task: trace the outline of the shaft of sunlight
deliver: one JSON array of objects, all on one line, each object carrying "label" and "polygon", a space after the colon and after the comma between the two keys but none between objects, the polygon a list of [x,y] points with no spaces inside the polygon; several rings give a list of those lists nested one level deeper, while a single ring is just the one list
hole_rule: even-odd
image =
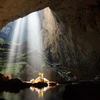
[{"label": "shaft of sunlight", "polygon": [[25,24],[27,20],[25,16],[24,18],[21,19],[21,22],[19,34],[17,43],[18,43],[17,49],[16,53],[17,51],[17,55],[19,55],[18,59],[16,59],[16,62],[19,62],[21,60],[20,55],[22,52],[23,54],[22,49],[22,44],[25,40],[24,37],[25,33],[25,29],[26,25]]},{"label": "shaft of sunlight", "polygon": [[32,51],[34,50],[38,50],[36,51],[41,52],[40,41],[40,27],[41,27],[38,13],[39,12],[35,12],[29,15],[28,16],[28,39],[27,37],[28,43],[28,49]]},{"label": "shaft of sunlight", "polygon": [[21,21],[22,23],[21,19],[17,19],[19,20],[15,21],[15,25],[16,24],[13,31],[13,35],[11,41],[10,52],[8,56],[8,63],[12,63],[14,60],[14,58],[17,47],[16,45],[19,45],[17,44],[19,33],[20,33]]},{"label": "shaft of sunlight", "polygon": [[18,57],[18,54],[19,56],[22,51],[21,43],[22,44],[24,40],[23,36],[24,38],[24,35],[25,31],[24,33],[25,28],[26,24],[25,26],[26,18],[21,18],[19,19],[15,21],[14,20],[15,25],[13,31],[12,30],[12,35],[11,42],[9,50],[8,59],[6,72],[10,72],[11,69],[9,69],[13,67],[13,63],[19,62],[21,58],[19,57],[20,58],[16,58],[16,54]]},{"label": "shaft of sunlight", "polygon": [[27,36],[28,44],[28,62],[30,62],[34,69],[38,71],[41,71],[41,67],[42,61],[43,60],[42,57],[42,47],[41,36],[40,32],[41,26],[38,12],[35,12],[28,15],[28,35],[27,33],[28,37]]},{"label": "shaft of sunlight", "polygon": [[11,67],[11,62],[12,64],[15,60],[15,53],[17,48],[16,44],[17,45],[18,38],[21,25],[21,19],[15,21],[15,25],[12,33],[13,35],[11,41],[10,47],[9,50],[8,59],[6,71],[8,73],[12,70],[10,69]]},{"label": "shaft of sunlight", "polygon": [[[8,69],[9,71],[12,63],[16,63],[21,61],[20,54],[23,53],[22,49],[23,45],[22,45],[25,41],[29,44],[25,44],[27,45],[27,63],[29,63],[32,67],[34,69],[38,72],[42,71],[42,68],[41,67],[43,63],[42,48],[41,33],[40,34],[41,26],[40,21],[39,14],[38,12],[34,12],[23,18],[21,18],[15,21],[15,24],[14,29],[12,34],[13,34],[11,41],[11,45],[9,49],[10,51],[8,57],[8,61],[7,70],[9,73]],[[19,58],[16,58],[17,57]]]}]

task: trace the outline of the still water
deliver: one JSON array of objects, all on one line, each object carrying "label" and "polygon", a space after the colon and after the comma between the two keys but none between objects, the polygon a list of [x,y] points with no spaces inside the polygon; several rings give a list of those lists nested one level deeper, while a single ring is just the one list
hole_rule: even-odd
[{"label": "still water", "polygon": [[53,88],[51,88],[49,89],[44,92],[41,91],[40,93],[38,90],[34,89],[31,88],[33,87],[22,90],[18,93],[14,93],[4,92],[0,93],[0,100],[64,100],[62,98],[62,94],[65,88],[64,84],[62,87],[61,85]]}]

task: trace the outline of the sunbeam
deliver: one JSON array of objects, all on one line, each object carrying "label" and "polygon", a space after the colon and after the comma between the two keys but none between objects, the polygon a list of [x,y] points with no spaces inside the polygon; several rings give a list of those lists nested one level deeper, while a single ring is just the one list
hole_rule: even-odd
[{"label": "sunbeam", "polygon": [[18,41],[18,37],[20,32],[21,22],[23,20],[20,19],[15,22],[16,23],[15,27],[13,31],[13,35],[11,41],[10,54],[9,52],[8,59],[8,63],[13,62],[14,58],[14,53],[16,52],[17,46],[16,45]]},{"label": "sunbeam", "polygon": [[[49,52],[45,50],[44,35],[46,34],[43,27],[44,23],[47,25],[48,28],[47,22],[44,22],[44,18],[45,9],[44,12],[40,11],[32,13],[22,18],[19,18],[19,19],[12,22],[11,23],[13,24],[8,24],[3,31],[4,33],[8,26],[12,29],[8,35],[9,39],[8,40],[4,39],[8,42],[3,41],[5,42],[4,46],[8,47],[7,49],[3,48],[4,49],[0,48],[2,51],[3,49],[3,54],[6,54],[6,59],[7,60],[3,61],[4,65],[4,72],[0,73],[1,79],[0,81],[2,82],[3,80],[4,84],[0,84],[4,87],[4,99],[5,98],[10,100],[10,95],[6,93],[5,92],[18,93],[19,91],[19,95],[16,97],[12,95],[11,94],[11,99],[21,100],[23,97],[27,100],[26,98],[29,97],[28,100],[35,99],[39,100],[43,100],[46,98],[48,98],[48,95],[45,95],[48,89],[53,88],[59,85],[58,83],[53,80],[52,82],[50,78],[51,74],[51,69],[49,69],[48,59],[49,58],[45,57],[49,55],[45,53]],[[51,13],[49,9],[47,8],[46,7],[47,11],[46,12]],[[47,21],[50,21],[48,17]],[[52,74],[53,78],[56,78],[53,76]],[[47,93],[51,94],[50,92]]]},{"label": "sunbeam", "polygon": [[7,72],[10,72],[10,69],[13,63],[16,63],[21,61],[21,57],[20,56],[22,52],[23,54],[23,42],[24,44],[26,40],[27,45],[26,43],[27,46],[26,47],[27,50],[26,51],[27,61],[26,62],[30,65],[31,65],[33,69],[37,71],[37,73],[41,71],[42,71],[41,65],[42,67],[43,62],[42,51],[43,53],[42,46],[41,35],[40,31],[41,27],[40,20],[38,12],[33,12],[35,13],[32,13],[25,17],[19,19],[14,22],[15,24],[14,29],[12,33],[13,35],[11,41],[11,45],[9,49],[10,53],[9,53],[8,57]]},{"label": "sunbeam", "polygon": [[41,71],[42,58],[41,54],[42,56],[42,46],[41,39],[40,28],[41,28],[39,16],[38,12],[34,12],[36,13],[33,13],[29,15],[28,16],[28,35],[27,33],[28,37],[27,36],[28,44],[28,52],[29,50],[28,57],[28,62],[30,62],[34,68],[35,69],[39,71]]},{"label": "sunbeam", "polygon": [[15,21],[15,27],[14,25],[13,35],[11,41],[11,45],[9,49],[8,60],[7,69],[6,67],[6,72],[9,73],[11,71],[10,66],[11,68],[11,63],[14,63],[15,61],[15,55],[18,43],[16,42],[18,42],[18,38],[20,33],[20,30],[22,19],[17,19],[19,20]]}]

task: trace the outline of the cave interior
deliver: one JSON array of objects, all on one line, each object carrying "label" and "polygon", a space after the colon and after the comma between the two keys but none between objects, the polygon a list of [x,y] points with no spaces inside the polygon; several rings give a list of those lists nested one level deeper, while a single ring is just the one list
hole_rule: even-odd
[{"label": "cave interior", "polygon": [[[94,100],[98,100],[100,97],[98,91],[100,91],[100,33],[100,0],[60,0],[56,1],[50,0],[37,0],[39,1],[32,0],[28,1],[24,0],[19,1],[15,0],[1,0],[0,3],[0,61],[0,79],[1,85],[0,90],[14,92],[13,81],[15,85],[19,82],[22,90],[23,85],[19,81],[24,82],[29,81],[33,82],[38,76],[38,74],[43,77],[47,80],[47,79],[53,82],[56,82],[60,84],[64,84],[64,85],[58,95],[56,90],[54,90],[57,96],[54,100],[58,100],[57,97],[61,96],[59,100],[67,100],[65,99],[71,100],[74,98],[84,100],[89,99]],[[38,96],[43,96],[43,92],[39,92]],[[9,91],[7,84],[13,89]],[[15,92],[18,92],[20,90],[17,86],[17,88]],[[48,98],[51,100],[48,95],[44,98]],[[18,100],[23,100],[21,95],[21,99],[15,99]],[[41,91],[36,89],[35,89],[35,91]],[[17,80],[12,80],[18,78]],[[67,84],[69,86],[65,86]]]}]

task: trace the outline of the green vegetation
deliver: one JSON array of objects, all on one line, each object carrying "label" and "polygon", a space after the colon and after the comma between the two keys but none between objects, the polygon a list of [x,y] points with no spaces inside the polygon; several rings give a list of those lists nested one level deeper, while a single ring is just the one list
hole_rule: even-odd
[{"label": "green vegetation", "polygon": [[[19,74],[22,67],[24,65],[28,62],[26,62],[26,57],[25,53],[15,53],[14,56],[14,61],[15,59],[14,63],[9,63],[8,65],[7,60],[8,57],[7,57],[9,53],[9,50],[8,50],[10,46],[10,43],[5,43],[5,42],[1,37],[0,39],[0,73],[4,74],[7,73],[12,74],[10,75],[15,75]],[[14,54],[10,55],[13,56],[13,55]]]},{"label": "green vegetation", "polygon": [[0,44],[5,44],[5,42],[1,37],[0,40]]},{"label": "green vegetation", "polygon": [[11,63],[7,65],[8,67],[7,73],[14,74],[12,75],[17,75],[20,71],[23,65],[27,63],[25,62],[19,62],[15,63]]}]

